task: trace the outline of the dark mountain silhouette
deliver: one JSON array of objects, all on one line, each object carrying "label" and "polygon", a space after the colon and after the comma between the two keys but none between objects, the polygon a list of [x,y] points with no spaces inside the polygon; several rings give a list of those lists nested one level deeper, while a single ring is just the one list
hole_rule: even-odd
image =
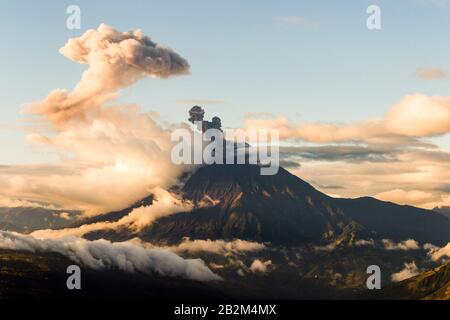
[{"label": "dark mountain silhouette", "polygon": [[339,207],[335,206],[331,198],[313,188],[312,186],[281,168],[277,174],[272,176],[260,176],[260,167],[253,165],[211,165],[202,167],[187,181],[182,190],[184,197],[192,201],[199,207],[191,212],[165,217],[150,226],[140,234],[144,239],[174,242],[178,241],[180,235],[198,239],[231,239],[235,238],[284,244],[293,244],[333,240],[363,229],[343,214]]},{"label": "dark mountain silhouette", "polygon": [[423,209],[406,205],[400,205],[390,202],[381,201],[370,197],[363,197],[355,199],[335,199],[335,203],[345,211],[346,215],[363,225],[366,229],[377,233],[377,238],[389,238],[398,241],[410,238],[414,239],[422,243],[430,242],[441,246],[447,244],[450,240],[450,220],[447,218],[430,210]]},{"label": "dark mountain silhouette", "polygon": [[[272,176],[260,176],[260,167],[256,165],[210,165],[199,168],[186,182],[181,191],[183,197],[196,203],[196,209],[161,218],[137,234],[129,234],[128,230],[103,231],[87,234],[87,238],[108,238],[114,240],[123,240],[138,236],[145,240],[172,243],[178,242],[184,237],[195,239],[243,239],[288,245],[312,242],[333,242],[352,241],[356,238],[388,238],[396,240],[414,239],[421,242],[428,242],[438,245],[443,245],[450,241],[450,220],[432,211],[408,206],[403,206],[366,197],[355,199],[336,199],[323,194],[304,181],[281,168],[277,174]],[[95,222],[113,218],[117,220],[129,213],[136,205],[131,208],[97,217]]]}]

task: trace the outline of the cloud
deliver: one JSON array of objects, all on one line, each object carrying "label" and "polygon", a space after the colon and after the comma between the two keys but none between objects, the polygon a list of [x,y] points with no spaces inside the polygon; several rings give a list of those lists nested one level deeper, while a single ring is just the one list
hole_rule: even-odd
[{"label": "cloud", "polygon": [[29,137],[31,141],[60,154],[62,170],[45,169],[40,175],[34,172],[43,170],[39,167],[18,168],[13,172],[3,173],[0,168],[0,193],[5,197],[23,198],[58,204],[67,209],[74,209],[93,214],[123,209],[146,196],[156,187],[167,188],[176,183],[177,178],[187,167],[174,165],[170,159],[172,144],[170,140],[170,131],[162,128],[147,114],[140,114],[136,108],[122,108],[105,109],[94,121],[71,125],[51,136],[34,135]]},{"label": "cloud", "polygon": [[440,68],[421,67],[416,70],[416,75],[419,79],[424,80],[444,80],[448,78],[448,73],[444,70]]},{"label": "cloud", "polygon": [[167,188],[177,183],[177,178],[187,167],[172,164],[170,153],[173,144],[170,139],[171,125],[161,126],[157,120],[157,115],[150,113],[141,113],[137,105],[116,105],[112,103],[119,90],[144,77],[163,78],[189,73],[189,63],[172,50],[153,42],[139,30],[120,32],[102,23],[97,30],[88,30],[82,36],[69,40],[59,52],[73,61],[89,65],[73,91],[55,90],[43,101],[30,104],[26,111],[42,116],[40,120],[52,124],[49,132],[28,134],[27,139],[30,143],[60,156],[61,161],[55,165],[0,166],[0,194],[5,198],[17,198],[54,203],[64,208],[84,211],[90,215],[122,209],[145,197],[155,188]]},{"label": "cloud", "polygon": [[101,24],[97,30],[91,29],[85,32],[82,36],[70,39],[59,51],[64,56],[76,62],[89,65],[88,69],[84,72],[81,79],[71,93],[59,89],[50,93],[44,101],[33,103],[28,107],[27,112],[46,116],[54,124],[62,124],[73,119],[83,119],[89,116],[85,113],[100,107],[106,102],[114,98],[118,89],[129,86],[144,76],[156,78],[168,78],[172,76],[186,74],[189,70],[189,63],[173,50],[155,43],[140,30],[135,30],[127,32],[120,32],[105,24]]},{"label": "cloud", "polygon": [[354,242],[354,246],[360,247],[363,246],[373,246],[375,245],[375,241],[372,239],[364,240],[366,239],[360,239],[362,240],[358,240]]},{"label": "cloud", "polygon": [[272,261],[270,260],[264,261],[257,259],[255,259],[252,263],[249,270],[255,273],[265,273],[267,272],[269,267],[273,266]]},{"label": "cloud", "polygon": [[162,217],[181,212],[190,211],[193,207],[192,203],[184,201],[167,191],[161,188],[156,188],[151,191],[155,198],[152,204],[148,206],[142,206],[132,210],[129,214],[114,222],[101,222],[90,224],[86,224],[76,228],[54,229],[37,230],[32,233],[33,236],[39,238],[60,238],[70,236],[75,236],[80,237],[90,232],[109,229],[114,230],[120,228],[125,228],[133,232],[137,232],[141,230],[145,227],[151,224],[156,220]]},{"label": "cloud", "polygon": [[41,252],[46,251],[59,253],[74,261],[92,269],[99,270],[109,268],[113,268],[127,272],[139,272],[151,274],[155,273],[163,276],[178,277],[201,281],[222,280],[219,276],[213,273],[205,264],[201,259],[184,259],[174,253],[160,249],[148,249],[126,242],[119,243],[102,240],[89,241],[81,238],[73,237],[68,237],[56,240],[50,239],[37,239],[33,236],[4,231],[0,231],[0,248],[12,250],[21,250],[33,252]]},{"label": "cloud", "polygon": [[5,198],[1,198],[0,196],[0,207],[9,208],[17,208],[21,207],[26,208],[41,208],[51,210],[59,210],[60,208],[51,204],[43,203],[34,201],[30,201],[23,199]]},{"label": "cloud", "polygon": [[205,252],[224,255],[231,254],[237,254],[249,252],[253,252],[260,251],[265,249],[265,245],[261,243],[253,242],[237,239],[229,242],[222,240],[190,240],[189,238],[185,238],[180,244],[174,246],[164,247],[167,249],[174,252],[191,252],[189,253]]},{"label": "cloud", "polygon": [[278,129],[280,133],[280,139],[298,139],[310,142],[323,143],[362,142],[374,144],[404,144],[414,138],[418,138],[438,136],[450,132],[450,97],[428,96],[421,94],[412,94],[406,96],[391,107],[383,117],[352,124],[328,124],[312,123],[294,124],[284,117],[279,117],[274,119],[258,118],[246,118],[244,123],[246,128],[253,128]]},{"label": "cloud", "polygon": [[[396,189],[405,191],[397,194],[406,196],[408,191],[415,190],[423,192],[422,196],[418,197],[419,193],[410,193],[408,198],[384,198],[384,200],[399,202],[431,209],[437,206],[450,206],[450,193],[446,192],[446,181],[450,181],[450,154],[447,150],[435,147],[434,149],[392,147],[381,148],[369,147],[368,153],[373,148],[380,151],[379,155],[367,157],[357,155],[353,158],[348,154],[354,151],[350,149],[344,151],[334,146],[324,146],[317,149],[319,155],[312,160],[307,158],[297,157],[296,161],[302,163],[300,168],[289,168],[290,172],[307,181],[314,182],[314,185],[335,185],[337,180],[342,189],[333,190],[333,193],[341,197],[352,198],[370,195],[379,195]],[[280,147],[280,157],[287,157],[293,162],[297,148],[291,146],[288,151]],[[314,154],[314,147],[307,151]],[[415,203],[407,203],[412,199]],[[381,153],[385,149],[386,155]],[[300,153],[305,151],[300,148]]]},{"label": "cloud", "polygon": [[414,261],[413,262],[404,264],[404,269],[398,272],[391,275],[391,277],[392,281],[397,282],[410,278],[419,274],[419,270]]},{"label": "cloud", "polygon": [[66,212],[63,212],[58,215],[58,216],[63,219],[68,220],[72,220],[73,218],[70,214]]},{"label": "cloud", "polygon": [[305,27],[310,28],[314,28],[320,26],[320,23],[316,21],[313,21],[301,16],[285,16],[280,18],[280,21],[288,25]]},{"label": "cloud", "polygon": [[412,250],[416,250],[420,249],[419,243],[416,240],[410,239],[405,240],[401,242],[397,243],[389,239],[382,239],[382,241],[383,245],[386,250],[401,250],[405,251]]},{"label": "cloud", "polygon": [[424,249],[428,250],[428,254],[434,262],[435,261],[436,261],[447,258],[447,259],[450,258],[450,241],[447,245],[441,248],[435,246],[431,244],[426,244],[424,245]]},{"label": "cloud", "polygon": [[337,247],[338,246],[334,243],[330,243],[330,244],[322,246],[314,246],[314,250],[318,252],[324,251],[325,252],[329,252],[334,251]]},{"label": "cloud", "polygon": [[398,204],[421,205],[428,203],[434,203],[442,200],[442,197],[438,194],[431,192],[427,192],[420,190],[410,190],[406,191],[401,189],[395,189],[393,190],[387,191],[374,195],[374,197],[381,200],[393,202]]}]

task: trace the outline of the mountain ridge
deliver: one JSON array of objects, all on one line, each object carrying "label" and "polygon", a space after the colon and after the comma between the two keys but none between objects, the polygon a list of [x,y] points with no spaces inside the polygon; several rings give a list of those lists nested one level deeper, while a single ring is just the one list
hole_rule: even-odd
[{"label": "mountain ridge", "polygon": [[[260,176],[258,165],[207,165],[200,168],[189,177],[181,190],[181,194],[184,199],[192,201],[196,206],[191,212],[182,212],[160,218],[137,234],[127,235],[125,230],[113,231],[97,231],[86,235],[90,239],[105,237],[114,240],[124,240],[136,236],[148,241],[175,243],[186,237],[194,239],[241,239],[290,245],[308,242],[318,243],[340,241],[352,241],[357,238],[388,238],[396,240],[414,239],[418,241],[442,245],[450,241],[450,220],[432,211],[408,206],[403,206],[367,197],[352,199],[333,198],[317,190],[313,186],[282,168],[274,176]],[[126,215],[131,209],[123,209],[116,218]]]}]

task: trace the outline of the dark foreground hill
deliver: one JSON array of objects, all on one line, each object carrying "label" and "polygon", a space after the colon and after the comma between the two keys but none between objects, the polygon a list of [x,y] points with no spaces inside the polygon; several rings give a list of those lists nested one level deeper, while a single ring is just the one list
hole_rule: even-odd
[{"label": "dark foreground hill", "polygon": [[450,300],[450,262],[447,263],[439,267],[433,268],[418,275],[395,284],[391,285],[381,292],[381,296],[385,299],[410,299],[441,300]]},{"label": "dark foreground hill", "polygon": [[35,252],[0,250],[0,300],[5,299],[140,299],[162,300],[169,299],[177,299],[185,301],[192,299],[209,299],[213,297],[220,299],[228,298],[223,293],[201,282],[178,278],[162,277],[163,276],[137,273],[127,273],[122,271],[109,269],[101,270],[95,270],[81,266],[81,290],[68,290],[66,284],[67,277],[66,268],[75,263],[58,253],[42,252]]}]

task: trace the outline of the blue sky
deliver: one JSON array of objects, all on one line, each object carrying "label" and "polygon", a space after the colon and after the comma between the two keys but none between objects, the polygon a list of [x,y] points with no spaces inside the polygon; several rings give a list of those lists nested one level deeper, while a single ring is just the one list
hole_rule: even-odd
[{"label": "blue sky", "polygon": [[[415,76],[415,69],[422,66],[450,69],[450,44],[444,36],[450,32],[450,7],[443,0],[355,1],[327,1],[143,1],[1,1],[0,6],[0,35],[4,45],[0,53],[2,64],[0,100],[0,143],[4,147],[0,157],[0,164],[32,163],[53,161],[56,157],[30,146],[23,140],[26,133],[12,128],[22,124],[20,110],[24,103],[43,99],[54,88],[72,89],[86,67],[68,60],[57,52],[69,38],[78,36],[101,23],[106,23],[122,31],[140,28],[156,42],[170,46],[188,60],[191,65],[191,75],[178,77],[167,80],[145,79],[121,92],[121,101],[140,104],[143,111],[155,111],[168,121],[183,121],[190,104],[181,104],[176,100],[199,99],[219,100],[223,103],[206,106],[207,116],[220,115],[226,126],[240,126],[245,113],[267,112],[285,116],[293,121],[350,122],[381,116],[396,102],[406,94],[418,92],[430,95],[450,95],[449,80],[437,81],[422,81]],[[369,31],[366,27],[366,7],[371,4],[378,4],[382,11],[382,31]],[[79,5],[82,11],[81,30],[67,30],[65,23],[67,17],[66,8],[70,3]],[[285,17],[301,17],[306,23],[287,23]],[[450,146],[448,135],[437,139],[441,146]]]}]

